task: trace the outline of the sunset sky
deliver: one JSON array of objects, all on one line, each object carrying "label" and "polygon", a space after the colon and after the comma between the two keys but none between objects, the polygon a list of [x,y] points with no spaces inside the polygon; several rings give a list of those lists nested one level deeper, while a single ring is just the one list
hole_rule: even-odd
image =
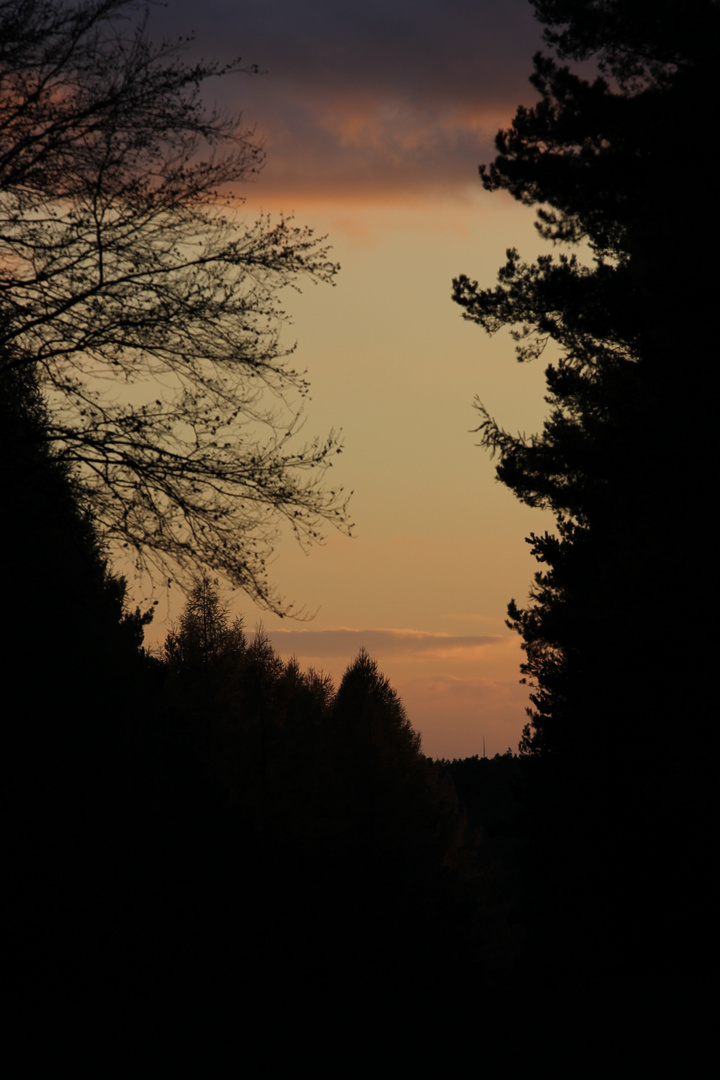
[{"label": "sunset sky", "polygon": [[[306,556],[288,540],[279,543],[272,576],[279,589],[315,618],[293,623],[263,613],[241,594],[231,596],[232,612],[243,616],[250,631],[261,619],[278,651],[339,677],[364,644],[402,699],[428,755],[449,757],[470,755],[515,749],[525,720],[526,689],[519,685],[520,642],[504,623],[509,598],[525,601],[535,566],[523,537],[550,526],[550,519],[523,506],[495,480],[493,461],[476,444],[476,394],[506,428],[528,432],[539,429],[545,412],[543,366],[519,366],[509,334],[490,339],[451,303],[451,279],[462,272],[490,286],[509,246],[533,259],[544,247],[533,227],[534,212],[480,188],[477,165],[493,158],[493,135],[510,121],[518,104],[536,100],[528,79],[541,31],[526,0],[209,0],[170,0],[167,8],[151,12],[150,33],[174,37],[195,31],[191,54],[256,64],[262,75],[230,75],[210,86],[219,106],[239,110],[267,151],[267,166],[245,192],[248,219],[262,212],[289,214],[328,238],[341,269],[335,288],[320,285],[286,297],[294,321],[285,340],[299,343],[295,359],[313,384],[304,433],[308,436],[342,428],[345,447],[331,478],[354,492],[350,507],[355,538],[334,535]],[[178,615],[181,597],[164,595],[159,603],[155,637]]]}]

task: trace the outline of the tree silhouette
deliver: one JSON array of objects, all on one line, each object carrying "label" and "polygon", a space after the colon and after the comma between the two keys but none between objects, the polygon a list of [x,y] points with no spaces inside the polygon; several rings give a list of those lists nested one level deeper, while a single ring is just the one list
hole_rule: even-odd
[{"label": "tree silhouette", "polygon": [[205,576],[193,589],[187,601],[176,630],[172,630],[167,636],[164,647],[165,658],[171,669],[186,671],[194,669],[205,669],[214,662],[242,655],[247,648],[241,620],[237,619],[230,623],[227,604],[223,604],[213,583]]},{"label": "tree silhouette", "polygon": [[347,744],[353,748],[352,753],[356,760],[371,754],[379,761],[387,762],[388,767],[410,763],[418,757],[420,749],[420,737],[413,729],[400,700],[387,679],[380,673],[377,662],[362,647],[356,658],[345,671],[335,701],[337,721],[342,727]]},{"label": "tree silhouette", "polygon": [[[527,263],[512,249],[493,289],[461,276],[454,282],[454,297],[467,317],[491,333],[511,327],[521,362],[536,360],[551,343],[558,357],[546,369],[550,413],[540,434],[520,437],[503,429],[480,404],[482,443],[499,457],[496,475],[526,503],[553,511],[556,531],[529,537],[539,569],[528,606],[510,603],[509,621],[523,637],[525,677],[533,684],[532,706],[521,749],[541,760],[530,832],[538,896],[538,941],[556,941],[567,964],[613,973],[620,956],[632,956],[632,973],[662,980],[681,972],[700,939],[659,950],[647,914],[706,925],[690,916],[687,895],[702,896],[708,820],[713,819],[710,766],[696,752],[714,740],[706,722],[714,707],[707,677],[713,662],[704,604],[707,570],[713,559],[709,482],[715,454],[712,396],[705,393],[713,341],[714,280],[705,254],[720,240],[720,222],[711,157],[700,152],[668,169],[668,148],[704,146],[706,117],[716,114],[718,103],[715,51],[720,29],[720,7],[712,0],[652,4],[627,0],[539,0],[534,5],[557,58],[537,55],[532,82],[541,99],[531,108],[519,108],[511,127],[497,136],[498,157],[481,171],[483,185],[537,207],[539,233],[562,249]],[[668,850],[682,852],[682,871],[670,881],[663,868]],[[590,61],[601,74],[589,79],[561,61]],[[669,634],[669,626],[694,628],[692,633]]]},{"label": "tree silhouette", "polygon": [[[688,207],[712,187],[709,161],[670,174],[665,166],[667,146],[701,140],[702,116],[716,97],[710,41],[716,40],[720,11],[715,3],[649,5],[622,2],[568,4],[560,1],[535,5],[561,58],[595,59],[606,75],[589,81],[547,56],[536,56],[532,83],[541,96],[534,108],[520,108],[510,129],[497,135],[498,158],[480,171],[487,190],[508,190],[517,200],[538,206],[538,232],[557,244],[583,245],[585,254],[544,255],[527,264],[511,249],[495,289],[483,289],[464,275],[454,282],[454,296],[465,316],[491,332],[511,326],[521,362],[537,359],[551,342],[560,352],[546,370],[550,413],[540,434],[525,438],[505,431],[480,404],[482,442],[499,457],[498,477],[526,503],[554,511],[557,532],[529,538],[540,564],[529,608],[510,604],[510,623],[524,636],[525,673],[534,684],[533,710],[523,746],[544,753],[580,741],[592,756],[599,726],[621,709],[638,750],[652,740],[660,718],[687,712],[688,694],[702,712],[703,690],[682,676],[661,685],[644,676],[667,651],[663,619],[693,620],[693,590],[702,591],[702,560],[710,551],[704,463],[712,459],[710,410],[698,399],[697,384],[709,346],[707,324],[686,314],[712,305],[712,276],[677,271],[702,264],[704,247],[719,233],[717,206],[709,201],[701,232],[687,219]],[[693,649],[681,647],[680,670],[691,670]],[[667,567],[683,565],[683,578],[668,579]],[[688,551],[704,555],[688,567]]]},{"label": "tree silhouette", "polygon": [[267,607],[283,607],[267,581],[265,561],[278,527],[285,522],[303,545],[317,541],[323,523],[347,527],[341,492],[323,486],[321,477],[340,448],[336,435],[298,445],[300,411],[289,403],[307,392],[305,377],[292,367],[278,330],[285,318],[278,291],[301,280],[330,282],[336,270],[321,242],[286,220],[240,223],[236,187],[261,168],[263,153],[237,118],[207,111],[199,92],[209,78],[244,70],[237,65],[189,64],[183,58],[184,43],[151,45],[131,0],[98,0],[76,5],[35,0],[8,0],[0,9],[0,364],[35,368],[48,403],[47,430],[59,456],[73,471],[78,498],[113,545],[134,551],[142,563],[179,573],[204,565],[226,575]]},{"label": "tree silhouette", "polygon": [[136,764],[137,739],[152,703],[145,660],[140,650],[148,614],[126,610],[125,581],[109,572],[106,554],[91,520],[78,508],[73,478],[48,442],[45,407],[32,368],[22,367],[0,373],[0,480],[4,524],[0,530],[0,557],[6,570],[3,594],[8,619],[2,653],[4,800],[8,918],[13,927],[6,952],[6,970],[20,1004],[39,995],[78,994],[90,985],[107,985],[118,973],[138,928],[115,883],[122,878],[127,889],[136,872],[137,844],[133,845],[141,771]]},{"label": "tree silhouette", "polygon": [[469,908],[479,906],[473,845],[459,809],[454,788],[422,753],[420,736],[413,728],[398,695],[367,651],[362,648],[345,672],[329,713],[322,748],[326,765],[327,808],[318,825],[333,873],[322,891],[335,899],[336,910],[326,916],[336,925],[338,957],[353,968],[373,969],[380,955],[391,983],[409,988],[432,972],[437,979],[459,962],[477,962],[478,930],[467,918]]},{"label": "tree silhouette", "polygon": [[422,755],[420,735],[414,730],[399,697],[364,648],[345,671],[328,719],[330,725],[326,737],[334,790],[332,813],[336,822],[342,822],[352,842],[348,848],[357,867],[373,866],[372,873],[402,882],[402,888],[409,888],[414,874],[435,873],[442,864],[452,865],[461,831],[455,798],[439,785],[428,760]]}]

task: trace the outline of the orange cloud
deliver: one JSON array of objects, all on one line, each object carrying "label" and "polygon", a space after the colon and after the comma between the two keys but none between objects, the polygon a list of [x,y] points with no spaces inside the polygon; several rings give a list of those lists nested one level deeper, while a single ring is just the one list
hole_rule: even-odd
[{"label": "orange cloud", "polygon": [[228,59],[241,53],[244,63],[258,65],[262,73],[252,77],[238,73],[212,84],[219,108],[241,113],[268,148],[268,163],[257,184],[263,199],[292,198],[294,205],[320,199],[342,202],[350,198],[375,202],[399,199],[402,194],[457,190],[477,180],[477,164],[493,156],[492,139],[498,127],[509,122],[519,101],[527,101],[531,57],[540,44],[540,31],[527,0],[398,0],[367,0],[362,5],[318,4],[309,0],[287,0],[239,5],[224,0],[200,8],[189,0],[176,0],[167,13],[152,11],[151,27],[171,37],[195,26],[198,52]]}]

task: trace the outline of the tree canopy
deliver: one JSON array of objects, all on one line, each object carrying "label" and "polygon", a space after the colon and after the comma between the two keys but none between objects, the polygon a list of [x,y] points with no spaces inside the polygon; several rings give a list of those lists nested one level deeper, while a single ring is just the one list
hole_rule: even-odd
[{"label": "tree canopy", "polygon": [[[660,684],[648,676],[668,648],[663,625],[691,625],[710,547],[706,468],[712,458],[712,417],[699,389],[712,348],[706,313],[712,309],[713,275],[701,269],[720,232],[710,155],[702,154],[668,167],[670,149],[703,144],[705,117],[715,114],[718,92],[712,46],[720,28],[720,5],[710,0],[689,5],[557,0],[533,5],[558,56],[536,55],[532,82],[541,99],[531,108],[520,107],[510,128],[497,136],[498,157],[479,171],[487,191],[505,190],[523,203],[536,206],[538,233],[562,249],[527,263],[512,249],[493,289],[462,276],[454,282],[454,296],[465,316],[491,333],[511,327],[521,362],[539,358],[550,341],[559,347],[559,358],[546,368],[550,413],[540,434],[522,438],[503,429],[480,403],[482,441],[499,459],[497,474],[526,504],[549,508],[556,516],[556,532],[529,538],[540,564],[529,606],[510,605],[510,622],[524,636],[525,674],[534,684],[532,722],[525,735],[524,749],[544,752],[581,744],[592,755],[599,725],[609,716],[623,719],[622,738],[644,747],[662,720],[666,725],[693,700],[702,714],[703,691],[685,678],[698,643],[676,645],[672,663],[678,675]],[[590,78],[560,63],[564,59],[593,61],[600,74]],[[672,566],[684,566],[681,577],[667,574]]]},{"label": "tree canopy", "polygon": [[245,642],[241,620],[237,619],[230,623],[227,607],[220,599],[216,589],[208,578],[204,577],[193,589],[188,598],[177,629],[169,632],[164,649],[167,661],[172,669],[206,668],[215,661],[224,659],[229,655],[239,655],[245,651]]},{"label": "tree canopy", "polygon": [[[715,54],[720,31],[720,5],[712,0],[650,4],[633,0],[539,0],[534,5],[555,55],[537,55],[532,82],[541,97],[496,137],[497,158],[481,170],[482,185],[537,208],[537,231],[558,250],[526,261],[512,249],[493,289],[463,276],[454,281],[454,295],[465,316],[491,333],[509,327],[521,362],[537,361],[551,342],[555,359],[546,367],[548,414],[541,431],[528,437],[506,431],[480,403],[482,443],[498,457],[497,477],[528,505],[552,510],[556,528],[528,538],[539,565],[527,604],[509,604],[509,623],[523,638],[523,675],[532,686],[530,717],[521,745],[528,769],[525,875],[534,899],[529,928],[543,988],[554,971],[557,987],[593,984],[604,995],[627,965],[628,986],[675,985],[693,977],[687,960],[701,950],[714,914],[704,900],[715,805],[713,693],[707,674],[715,664],[707,605],[714,525],[709,492],[717,452],[710,369],[716,350],[713,321],[715,280],[711,259],[720,237],[715,165],[707,141],[707,121],[720,106]],[[686,928],[676,941],[659,944],[655,927],[669,920]],[[596,75],[564,65],[566,59],[594,66]]]},{"label": "tree canopy", "polygon": [[151,43],[133,0],[93,0],[80,4],[38,0],[4,0],[0,7],[0,357],[1,369],[34,368],[48,407],[47,433],[60,459],[73,471],[79,498],[110,543],[134,552],[141,563],[175,575],[205,567],[222,573],[266,607],[284,609],[267,578],[266,561],[278,528],[285,522],[303,545],[320,540],[323,524],[348,528],[342,491],[325,486],[321,477],[341,448],[337,435],[298,443],[305,376],[291,365],[292,348],[280,341],[280,327],[286,318],[278,293],[302,280],[330,283],[337,269],[322,241],[287,220],[241,220],[238,186],[260,170],[264,153],[240,118],[210,111],[203,104],[202,87],[211,78],[252,72],[240,64],[188,63],[187,41]]}]

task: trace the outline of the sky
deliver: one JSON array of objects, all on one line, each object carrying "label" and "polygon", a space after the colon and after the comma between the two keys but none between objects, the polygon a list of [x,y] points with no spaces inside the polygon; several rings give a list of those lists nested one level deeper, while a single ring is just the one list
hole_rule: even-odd
[{"label": "sky", "polygon": [[[344,449],[331,478],[352,492],[353,538],[329,533],[325,544],[305,554],[288,538],[279,539],[271,577],[283,595],[305,611],[304,621],[281,620],[259,609],[242,593],[227,594],[233,615],[241,616],[250,632],[261,622],[278,652],[340,678],[363,645],[399,694],[428,754],[437,758],[515,751],[524,725],[528,690],[520,684],[521,641],[504,623],[509,599],[526,602],[535,567],[524,537],[552,526],[549,516],[521,505],[496,479],[490,455],[478,446],[476,396],[510,431],[539,431],[545,414],[543,365],[518,365],[509,333],[487,336],[451,302],[452,279],[462,273],[491,287],[509,246],[531,260],[546,248],[533,227],[534,213],[503,194],[482,192],[477,165],[492,160],[494,133],[511,121],[517,106],[537,100],[528,78],[542,33],[526,0],[210,0],[169,0],[167,7],[150,12],[150,33],[174,38],[194,32],[188,55],[259,66],[260,75],[234,73],[210,84],[209,103],[241,113],[266,151],[266,165],[245,191],[245,216],[289,214],[327,239],[341,268],[335,287],[311,285],[285,299],[293,320],[284,341],[298,343],[294,360],[312,384],[304,431],[306,437],[342,428]],[[171,590],[160,598],[153,632],[157,641],[178,616],[183,598]]]}]

